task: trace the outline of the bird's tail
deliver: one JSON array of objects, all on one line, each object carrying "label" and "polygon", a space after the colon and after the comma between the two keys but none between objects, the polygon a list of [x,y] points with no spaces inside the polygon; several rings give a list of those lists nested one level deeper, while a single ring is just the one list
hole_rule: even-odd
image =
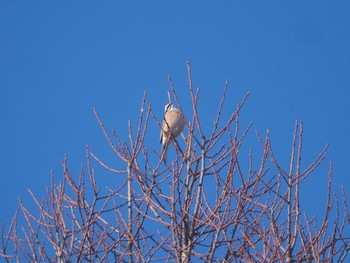
[{"label": "bird's tail", "polygon": [[165,143],[163,144],[162,144],[161,159],[162,162],[163,160],[165,164],[167,161],[167,151],[168,145],[169,144]]}]

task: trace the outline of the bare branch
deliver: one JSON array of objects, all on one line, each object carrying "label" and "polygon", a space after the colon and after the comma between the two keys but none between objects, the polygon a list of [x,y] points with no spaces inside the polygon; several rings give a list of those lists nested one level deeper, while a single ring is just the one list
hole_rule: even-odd
[{"label": "bare branch", "polygon": [[[185,124],[189,132],[173,142],[174,156],[169,164],[164,164],[154,145],[146,145],[147,136],[156,137],[148,131],[149,122],[154,122],[160,130],[162,119],[156,116],[144,92],[137,124],[128,121],[128,135],[125,142],[113,130],[109,135],[95,108],[94,113],[98,123],[118,163],[122,163],[124,168],[120,169],[113,168],[86,146],[87,170],[83,166],[77,175],[71,174],[66,155],[62,161],[62,174],[60,182],[55,182],[53,175],[45,197],[39,198],[29,189],[29,194],[34,205],[31,210],[22,200],[9,226],[3,225],[1,231],[0,256],[8,262],[68,262],[72,261],[85,262],[280,262],[346,262],[350,248],[350,216],[344,186],[340,203],[332,190],[333,167],[331,162],[328,172],[327,197],[323,217],[308,214],[303,208],[301,199],[302,183],[312,175],[326,157],[328,145],[308,165],[303,158],[303,123],[296,121],[292,137],[289,163],[285,167],[274,154],[269,130],[262,138],[257,131],[255,136],[262,150],[250,149],[249,154],[242,154],[250,146],[247,137],[253,122],[242,128],[240,124],[241,113],[249,95],[249,91],[234,110],[226,113],[223,106],[227,98],[228,80],[224,86],[214,122],[209,134],[205,133],[198,105],[200,89],[194,89],[190,65],[187,61],[188,91],[192,105],[192,115]],[[169,75],[170,89],[167,94],[169,103],[173,98],[182,111],[181,102],[172,80]],[[118,174],[112,185],[105,185],[101,178],[106,174]],[[95,166],[103,168],[105,172],[96,176]]]}]

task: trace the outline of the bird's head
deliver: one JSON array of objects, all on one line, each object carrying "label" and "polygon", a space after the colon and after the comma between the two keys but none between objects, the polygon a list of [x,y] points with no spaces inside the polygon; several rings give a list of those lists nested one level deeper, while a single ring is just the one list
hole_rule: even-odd
[{"label": "bird's head", "polygon": [[165,105],[164,111],[165,113],[170,111],[171,110],[176,109],[173,103],[169,103]]}]

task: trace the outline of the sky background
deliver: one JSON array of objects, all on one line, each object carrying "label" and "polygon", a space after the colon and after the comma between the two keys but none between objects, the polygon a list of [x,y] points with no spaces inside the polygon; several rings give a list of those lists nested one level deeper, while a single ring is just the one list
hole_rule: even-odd
[{"label": "sky background", "polygon": [[[73,176],[77,178],[81,167],[86,165],[85,145],[89,147],[113,167],[114,156],[103,136],[92,111],[95,106],[107,129],[115,129],[123,140],[127,140],[127,121],[137,122],[144,90],[148,91],[148,98],[157,117],[161,119],[169,88],[168,74],[170,74],[181,99],[186,115],[191,115],[188,93],[186,61],[191,63],[194,86],[201,88],[200,107],[204,123],[209,127],[213,119],[211,110],[219,102],[225,80],[229,79],[230,83],[225,109],[229,115],[247,91],[252,92],[241,115],[242,125],[255,121],[247,141],[247,147],[256,147],[255,129],[263,135],[269,129],[276,156],[286,165],[290,156],[291,140],[296,119],[304,121],[303,168],[329,143],[329,153],[326,160],[311,178],[305,182],[303,195],[307,200],[303,210],[324,211],[325,194],[329,162],[333,161],[334,171],[333,191],[339,192],[343,183],[347,189],[347,196],[350,196],[349,155],[350,106],[350,1],[313,1],[216,1],[148,1],[38,1],[0,1],[0,8],[0,202],[1,222],[9,220],[15,212],[19,197],[31,206],[29,188],[41,199],[50,183],[50,170],[54,171],[55,177],[59,180],[62,175],[61,161],[66,153]],[[100,172],[97,179],[101,187],[119,180],[107,173]],[[159,131],[154,124],[150,129],[150,144],[158,150],[159,144]]]}]

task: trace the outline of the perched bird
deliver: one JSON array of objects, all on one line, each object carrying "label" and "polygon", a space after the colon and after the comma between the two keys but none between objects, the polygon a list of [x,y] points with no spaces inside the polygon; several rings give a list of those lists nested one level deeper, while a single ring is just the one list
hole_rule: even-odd
[{"label": "perched bird", "polygon": [[182,112],[175,107],[173,103],[168,103],[170,104],[165,105],[165,112],[163,121],[162,125],[162,129],[160,133],[160,142],[162,145],[161,158],[166,162],[167,149],[169,144],[177,137],[181,134],[184,128],[185,122],[184,117]]}]

